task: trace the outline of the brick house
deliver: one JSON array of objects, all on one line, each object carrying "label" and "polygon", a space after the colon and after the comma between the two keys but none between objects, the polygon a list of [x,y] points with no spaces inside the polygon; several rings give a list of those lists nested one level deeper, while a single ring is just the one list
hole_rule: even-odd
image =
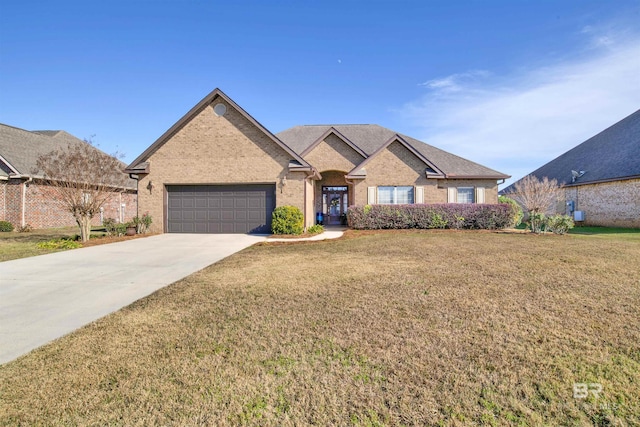
[{"label": "brick house", "polygon": [[274,135],[217,88],[195,106],[127,167],[127,172],[138,181],[139,211],[147,211],[155,218],[163,218],[152,225],[152,232],[197,232],[202,233],[269,232],[271,213],[276,206],[291,205],[301,208],[305,218],[305,226],[313,225],[321,212],[324,224],[339,224],[349,205],[419,203],[497,203],[497,183],[508,176],[391,130],[375,125],[340,125],[298,126]]},{"label": "brick house", "polygon": [[[87,143],[63,131],[28,131],[0,123],[0,220],[10,221],[16,228],[28,224],[35,228],[47,228],[73,226],[77,225],[71,213],[54,197],[52,188],[43,181],[37,170],[36,164],[38,157],[57,149],[63,149],[70,144],[85,144]],[[114,190],[113,195],[104,207],[100,217],[96,216],[93,220],[93,225],[100,225],[102,218],[113,218],[121,222],[130,221],[137,211],[137,199],[135,181],[130,181],[127,188]]]},{"label": "brick house", "polygon": [[[574,214],[574,219],[583,221],[585,225],[640,228],[640,109],[610,127],[537,169],[530,174],[540,179],[544,177],[557,180],[558,184],[563,185],[562,195],[557,208],[558,213]],[[515,183],[500,192],[506,194],[512,190]]]}]

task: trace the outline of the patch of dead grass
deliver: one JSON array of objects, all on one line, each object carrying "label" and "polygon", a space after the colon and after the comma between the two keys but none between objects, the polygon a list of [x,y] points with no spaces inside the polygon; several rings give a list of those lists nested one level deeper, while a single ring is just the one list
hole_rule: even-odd
[{"label": "patch of dead grass", "polygon": [[[251,247],[24,357],[0,367],[0,419],[3,424],[147,425],[151,424],[230,425],[533,425],[640,424],[640,347],[640,275],[640,246],[637,241],[579,236],[540,236],[478,232],[418,231],[386,232],[349,232],[340,240]],[[601,383],[604,389],[599,398],[574,399],[573,383]]]}]

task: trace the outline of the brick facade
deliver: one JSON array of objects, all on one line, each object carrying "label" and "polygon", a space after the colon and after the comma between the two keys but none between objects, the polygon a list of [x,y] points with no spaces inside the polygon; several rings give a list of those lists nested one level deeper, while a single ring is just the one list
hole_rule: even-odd
[{"label": "brick facade", "polygon": [[[426,177],[426,164],[413,152],[400,142],[393,142],[372,157],[365,158],[366,154],[354,148],[333,130],[327,131],[321,142],[313,141],[305,149],[298,145],[302,158],[274,140],[268,132],[228,98],[216,89],[178,122],[131,165],[128,170],[138,175],[138,193],[139,213],[147,212],[155,219],[150,231],[165,232],[167,228],[168,185],[274,184],[276,188],[276,206],[293,205],[304,211],[306,227],[315,222],[315,213],[322,211],[322,186],[347,186],[350,205],[367,204],[368,186],[423,186],[425,203],[447,203],[448,185],[485,187],[485,203],[497,203],[497,179],[471,180],[444,180]],[[366,179],[346,179],[347,174],[365,162]],[[218,104],[224,105],[226,111],[216,114]],[[300,165],[291,164],[296,159]],[[317,172],[323,177],[318,181]],[[285,177],[287,185],[282,185]]]},{"label": "brick facade", "polygon": [[357,152],[334,134],[330,134],[304,156],[304,159],[318,169],[322,176],[322,180],[315,181],[314,190],[314,200],[313,204],[315,212],[322,212],[322,186],[347,186],[349,190],[349,205],[355,204],[353,189],[353,185],[346,181],[345,175],[363,161],[364,157]]},{"label": "brick facade", "polygon": [[[214,102],[225,104],[227,111],[222,117],[214,113],[212,105],[208,105],[173,135],[149,157],[150,173],[140,176],[138,200],[140,213],[149,212],[154,221],[151,227],[151,232],[163,232],[166,228],[166,186],[180,184],[276,184],[276,206],[289,205],[295,206],[307,213],[304,201],[306,173],[302,172],[291,172],[288,167],[291,156],[242,114],[220,97]],[[286,176],[286,186],[280,185]]]},{"label": "brick facade", "polygon": [[[34,181],[27,184],[22,180],[12,179],[7,181],[3,181],[0,188],[0,219],[11,222],[17,228],[26,223],[37,229],[75,226],[76,222],[71,213],[67,211],[64,205],[57,199],[53,190],[50,186]],[[122,219],[126,222],[131,220],[136,214],[137,208],[137,195],[131,192],[124,193],[114,192],[112,197],[104,206],[103,218],[113,218],[119,221]],[[101,219],[99,215],[93,218],[92,225],[97,226],[101,225]]]},{"label": "brick facade", "polygon": [[330,134],[327,138],[316,146],[305,155],[304,159],[315,167],[319,172],[330,170],[334,170],[345,171],[345,175],[365,159],[352,148],[334,134]]},{"label": "brick facade", "polygon": [[381,152],[366,165],[367,178],[363,180],[355,180],[355,197],[354,204],[362,205],[367,203],[367,195],[368,187],[389,186],[420,186],[424,188],[424,203],[430,204],[439,203],[447,203],[447,188],[452,187],[485,187],[485,203],[497,203],[498,197],[498,186],[495,180],[454,180],[426,178],[425,171],[426,165],[405,147],[397,141],[389,145],[385,150]]},{"label": "brick facade", "polygon": [[564,190],[564,202],[559,209],[559,213],[565,213],[566,202],[573,201],[576,210],[585,212],[585,225],[640,228],[640,179],[624,180],[567,187]]}]

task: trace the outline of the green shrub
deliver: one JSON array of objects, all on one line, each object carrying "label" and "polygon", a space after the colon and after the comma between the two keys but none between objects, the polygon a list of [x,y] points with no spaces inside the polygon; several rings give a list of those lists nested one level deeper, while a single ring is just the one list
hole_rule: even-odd
[{"label": "green shrub", "polygon": [[529,215],[528,224],[531,231],[532,232],[537,234],[543,232],[546,224],[546,218],[545,214],[541,213],[530,213]]},{"label": "green shrub", "polygon": [[432,213],[431,214],[431,227],[428,228],[444,229],[447,225],[447,220],[444,219],[442,215],[434,212]]},{"label": "green shrub", "polygon": [[508,197],[504,196],[499,196],[499,203],[509,204],[512,212],[512,222],[511,227],[516,227],[521,224],[524,214],[521,206],[514,200]]},{"label": "green shrub", "polygon": [[300,209],[293,206],[282,206],[274,209],[272,216],[272,234],[295,235],[303,234],[304,226],[304,218]]},{"label": "green shrub", "polygon": [[323,232],[324,232],[324,227],[322,226],[323,225],[318,224],[308,227],[307,232],[310,234],[319,234]]},{"label": "green shrub", "polygon": [[126,224],[121,223],[117,223],[114,218],[107,218],[103,220],[103,225],[105,229],[107,236],[111,236],[115,237],[122,236],[126,233]]},{"label": "green shrub", "polygon": [[561,235],[567,233],[570,229],[574,228],[574,221],[570,216],[566,215],[555,215],[549,216],[546,220],[546,229],[556,234],[560,234]]},{"label": "green shrub", "polygon": [[135,227],[138,234],[143,234],[147,232],[149,228],[153,221],[152,222],[152,217],[150,216],[148,212],[147,212],[141,217],[135,216],[132,222]]},{"label": "green shrub", "polygon": [[15,229],[14,228],[13,224],[7,221],[0,221],[0,232],[11,232]]},{"label": "green shrub", "polygon": [[56,239],[38,243],[37,247],[41,249],[74,249],[82,247],[81,243],[78,242],[71,239],[67,239],[63,238],[64,239]]}]

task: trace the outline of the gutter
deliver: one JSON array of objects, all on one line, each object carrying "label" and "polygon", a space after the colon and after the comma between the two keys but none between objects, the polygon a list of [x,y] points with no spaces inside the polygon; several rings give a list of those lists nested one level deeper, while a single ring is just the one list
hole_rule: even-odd
[{"label": "gutter", "polygon": [[33,177],[31,176],[24,176],[29,178],[22,184],[22,203],[21,222],[21,226],[25,228],[26,222],[25,222],[26,200],[26,190],[29,183],[33,181]]}]

